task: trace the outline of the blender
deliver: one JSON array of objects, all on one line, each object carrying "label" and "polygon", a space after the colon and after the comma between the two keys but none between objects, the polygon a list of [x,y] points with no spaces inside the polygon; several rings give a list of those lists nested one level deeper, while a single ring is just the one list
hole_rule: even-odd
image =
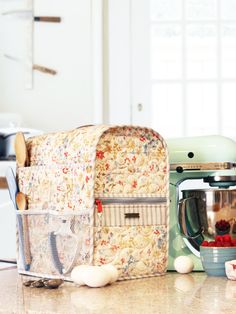
[{"label": "blender", "polygon": [[200,246],[203,240],[212,240],[217,233],[216,223],[227,222],[231,228],[225,231],[236,237],[236,189],[232,189],[236,183],[236,142],[229,138],[216,135],[208,136],[178,138],[166,140],[169,152],[170,166],[170,220],[169,251],[168,270],[174,270],[174,262],[175,258],[182,255],[189,256],[192,260],[194,264],[194,270],[203,270],[200,258]]}]

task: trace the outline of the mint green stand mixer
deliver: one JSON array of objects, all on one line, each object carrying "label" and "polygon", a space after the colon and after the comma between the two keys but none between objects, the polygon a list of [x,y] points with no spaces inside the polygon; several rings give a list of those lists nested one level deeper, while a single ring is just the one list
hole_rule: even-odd
[{"label": "mint green stand mixer", "polygon": [[[231,220],[235,220],[235,227],[236,223],[235,211],[236,209],[236,190],[231,189],[236,183],[236,143],[231,139],[221,136],[209,136],[178,138],[166,140],[169,152],[170,166],[170,233],[168,270],[174,270],[174,261],[176,257],[184,255],[191,257],[194,263],[194,271],[202,270],[202,265],[200,259],[199,247],[203,239],[214,238],[215,232],[210,223],[213,216],[225,213],[230,214]],[[193,192],[194,198],[188,197],[187,199],[181,200],[186,192],[186,187],[191,192],[193,187]],[[217,207],[213,203],[212,196],[210,193],[216,193],[220,194],[219,205],[217,199],[213,201],[222,208]],[[222,197],[225,203],[225,196],[230,200],[229,210],[222,209],[225,205],[222,205]],[[197,202],[202,202],[203,206],[196,205],[196,194],[204,195]],[[206,206],[206,196],[208,193],[207,200],[208,204]]]}]

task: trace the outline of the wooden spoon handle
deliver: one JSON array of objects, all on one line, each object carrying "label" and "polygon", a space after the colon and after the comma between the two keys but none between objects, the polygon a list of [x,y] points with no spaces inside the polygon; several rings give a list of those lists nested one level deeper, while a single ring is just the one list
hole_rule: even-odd
[{"label": "wooden spoon handle", "polygon": [[30,245],[29,231],[28,218],[27,216],[23,215],[22,219],[23,229],[24,247],[25,261],[27,265],[30,265],[32,260],[31,258]]},{"label": "wooden spoon handle", "polygon": [[[28,219],[27,215],[22,215],[23,234],[24,251],[25,261],[27,265],[30,265],[31,263],[30,241],[29,236],[29,232]],[[18,192],[16,196],[16,203],[18,210],[27,210],[28,207],[26,195],[23,193],[22,192]]]}]

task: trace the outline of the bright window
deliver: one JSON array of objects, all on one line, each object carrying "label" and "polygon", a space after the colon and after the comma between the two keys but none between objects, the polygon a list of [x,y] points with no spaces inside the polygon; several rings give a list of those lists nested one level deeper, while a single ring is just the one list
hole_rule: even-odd
[{"label": "bright window", "polygon": [[152,127],[156,129],[165,137],[188,136],[199,135],[220,134],[236,138],[236,4],[236,0],[150,0],[150,32],[151,44],[150,48],[151,70],[151,89]]}]

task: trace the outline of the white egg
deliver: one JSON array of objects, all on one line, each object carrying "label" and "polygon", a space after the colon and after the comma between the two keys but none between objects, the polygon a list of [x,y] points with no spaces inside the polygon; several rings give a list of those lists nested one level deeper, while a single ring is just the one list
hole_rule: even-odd
[{"label": "white egg", "polygon": [[118,279],[118,271],[114,265],[110,264],[104,264],[106,265],[102,265],[101,267],[106,270],[109,274],[110,276],[110,280],[109,282],[110,284],[114,282]]},{"label": "white egg", "polygon": [[90,287],[102,287],[108,284],[111,278],[109,272],[103,268],[99,266],[89,266],[82,271],[84,271],[83,278],[84,283]]},{"label": "white egg", "polygon": [[178,256],[174,261],[174,267],[177,272],[184,274],[191,272],[193,270],[194,266],[193,262],[191,258],[187,256]]},{"label": "white egg", "polygon": [[88,265],[81,265],[74,267],[71,273],[71,279],[78,285],[85,285],[83,277],[84,275],[84,270],[88,267],[90,266]]}]

